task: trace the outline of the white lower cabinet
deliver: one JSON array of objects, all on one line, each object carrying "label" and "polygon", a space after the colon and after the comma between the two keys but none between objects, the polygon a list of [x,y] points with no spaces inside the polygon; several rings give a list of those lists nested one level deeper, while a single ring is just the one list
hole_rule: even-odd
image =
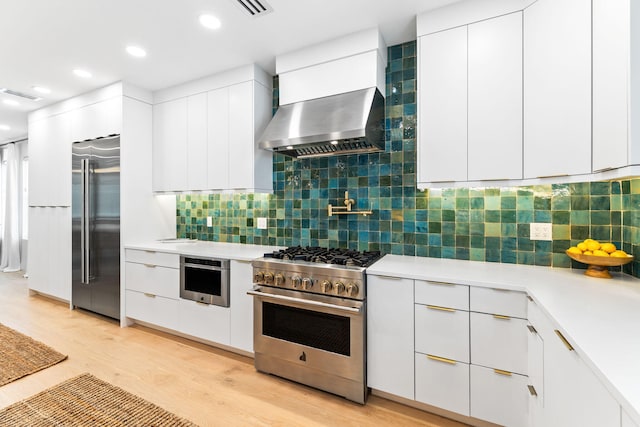
[{"label": "white lower cabinet", "polygon": [[469,364],[435,356],[415,353],[415,400],[453,412],[467,416],[469,415]]},{"label": "white lower cabinet", "polygon": [[179,297],[179,287],[175,285],[179,283],[179,270],[151,264],[140,264],[127,262],[125,276],[127,285],[127,289],[140,292],[177,300]]},{"label": "white lower cabinet", "polygon": [[246,293],[253,288],[253,270],[250,261],[239,261],[231,260],[230,267],[231,281],[230,298],[230,346],[242,350],[249,352],[253,352],[253,297]]},{"label": "white lower cabinet", "polygon": [[146,293],[130,290],[126,290],[125,295],[126,299],[125,304],[126,316],[143,322],[169,329],[177,330],[178,306],[178,300],[155,295],[151,293]]},{"label": "white lower cabinet", "polygon": [[621,409],[621,427],[638,427],[638,424],[635,423],[624,409]]},{"label": "white lower cabinet", "polygon": [[414,399],[414,312],[412,308],[414,304],[414,280],[379,276],[368,276],[367,281],[367,385],[374,389],[412,400]]},{"label": "white lower cabinet", "polygon": [[527,347],[528,343],[527,330],[527,323],[526,319],[521,319],[498,315],[493,315],[470,312],[471,360],[472,364],[523,374],[527,374]]},{"label": "white lower cabinet", "polygon": [[415,309],[415,351],[426,354],[439,356],[461,362],[469,363],[469,312],[444,307],[416,304]]},{"label": "white lower cabinet", "polygon": [[527,385],[527,376],[503,372],[498,370],[474,365],[470,365],[470,416],[476,418],[502,425],[512,427],[526,427],[528,422],[527,412],[528,402],[527,395],[524,391]]},{"label": "white lower cabinet", "polygon": [[179,299],[178,304],[177,329],[181,332],[199,338],[225,345],[229,345],[230,327],[230,312],[229,308],[206,304],[201,303],[189,300]]}]

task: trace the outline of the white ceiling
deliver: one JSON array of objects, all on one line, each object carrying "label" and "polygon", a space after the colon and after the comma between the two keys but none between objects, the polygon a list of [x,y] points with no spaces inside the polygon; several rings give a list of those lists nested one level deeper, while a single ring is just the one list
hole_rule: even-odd
[{"label": "white ceiling", "polygon": [[[232,0],[0,0],[0,86],[31,95],[38,95],[31,87],[35,85],[48,87],[52,92],[40,101],[31,101],[0,93],[0,101],[10,98],[18,100],[21,106],[8,106],[0,102],[0,123],[12,127],[9,131],[0,130],[0,143],[19,139],[27,134],[27,113],[52,103],[122,80],[153,91],[249,63],[256,62],[273,75],[275,68],[275,56],[357,31],[377,26],[389,46],[415,39],[415,15],[459,0],[267,0],[274,12],[258,18],[251,18]],[[223,22],[219,30],[208,30],[199,25],[198,16],[203,13],[215,14]],[[147,49],[147,58],[133,58],[124,51],[130,43]],[[93,78],[85,80],[71,74],[74,68],[84,68],[93,73]]]}]

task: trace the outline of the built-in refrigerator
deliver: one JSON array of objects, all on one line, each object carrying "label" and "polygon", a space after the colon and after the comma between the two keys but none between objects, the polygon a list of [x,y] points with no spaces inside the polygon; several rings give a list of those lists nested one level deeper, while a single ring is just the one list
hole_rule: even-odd
[{"label": "built-in refrigerator", "polygon": [[120,317],[120,136],[113,136],[74,143],[72,147],[72,305],[116,319]]}]

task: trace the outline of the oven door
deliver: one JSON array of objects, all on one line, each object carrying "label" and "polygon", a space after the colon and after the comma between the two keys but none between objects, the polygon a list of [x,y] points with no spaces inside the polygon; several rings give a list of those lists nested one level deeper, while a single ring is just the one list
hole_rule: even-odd
[{"label": "oven door", "polygon": [[[256,286],[249,294],[254,296],[254,349],[256,360],[256,367],[260,370],[287,377],[286,374],[275,372],[270,369],[261,369],[261,358],[274,359],[307,369],[327,378],[338,377],[361,384],[365,384],[365,302],[334,297]],[[306,381],[295,378],[291,378],[301,382]],[[316,384],[311,384],[321,388],[325,388]]]}]

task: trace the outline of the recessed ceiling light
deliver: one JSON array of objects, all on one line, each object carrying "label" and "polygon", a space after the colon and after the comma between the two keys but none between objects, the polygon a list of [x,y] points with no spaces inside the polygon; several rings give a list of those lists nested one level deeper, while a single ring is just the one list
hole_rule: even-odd
[{"label": "recessed ceiling light", "polygon": [[7,105],[14,106],[18,106],[19,104],[20,103],[14,100],[9,99],[5,99],[4,101],[3,99],[3,103]]},{"label": "recessed ceiling light", "polygon": [[93,75],[89,72],[85,70],[81,69],[74,69],[73,72],[76,76],[83,78],[91,78],[92,76]]},{"label": "recessed ceiling light", "polygon": [[132,56],[141,58],[146,56],[147,54],[145,50],[137,46],[136,46],[131,45],[126,47],[126,51]]},{"label": "recessed ceiling light", "polygon": [[47,94],[51,93],[51,90],[45,87],[39,86],[32,86],[32,89],[38,93]]},{"label": "recessed ceiling light", "polygon": [[11,129],[11,127],[7,125],[1,124],[0,125],[0,130],[5,131],[7,131]]},{"label": "recessed ceiling light", "polygon": [[216,17],[212,15],[206,14],[202,14],[204,15],[200,15],[199,20],[201,24],[205,27],[209,29],[219,29],[221,26],[221,21]]}]

